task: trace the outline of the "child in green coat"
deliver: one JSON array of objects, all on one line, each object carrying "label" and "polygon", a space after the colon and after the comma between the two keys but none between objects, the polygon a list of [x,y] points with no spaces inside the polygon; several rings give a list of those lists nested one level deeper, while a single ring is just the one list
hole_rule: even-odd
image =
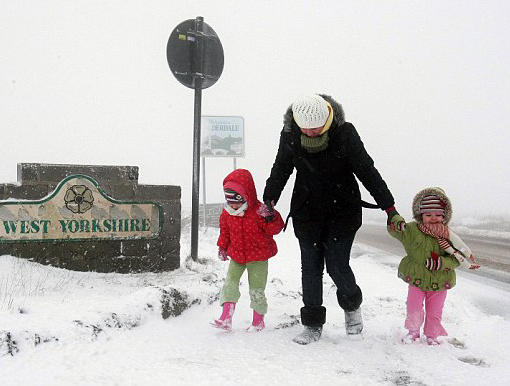
[{"label": "child in green coat", "polygon": [[[423,331],[426,336],[428,345],[439,345],[438,336],[444,336],[448,335],[441,323],[443,309],[447,291],[455,286],[456,280],[455,269],[461,265],[469,269],[476,269],[480,267],[476,262],[470,250],[454,232],[447,227],[453,213],[451,203],[442,188],[426,188],[417,193],[413,200],[412,208],[415,221],[406,224],[405,220],[397,213],[388,221],[388,231],[390,235],[398,239],[403,245],[407,254],[400,263],[398,269],[398,276],[408,284],[407,311],[405,326],[409,333],[402,340],[407,343],[419,340],[421,325],[425,322]],[[425,301],[425,313],[423,307]]]}]

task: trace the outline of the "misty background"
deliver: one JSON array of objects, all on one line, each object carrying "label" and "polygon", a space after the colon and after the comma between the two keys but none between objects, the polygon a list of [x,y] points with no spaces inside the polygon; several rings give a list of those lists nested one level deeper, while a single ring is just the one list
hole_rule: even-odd
[{"label": "misty background", "polygon": [[[0,6],[0,121],[1,147],[0,182],[16,182],[16,163],[25,162],[140,166],[139,184],[181,185],[183,210],[191,206],[194,91],[176,81],[166,62],[166,45],[171,32],[180,22],[202,16],[222,40],[226,63],[220,80],[202,93],[202,115],[244,117],[246,157],[237,159],[237,167],[252,171],[260,198],[277,150],[283,114],[298,94],[328,93],[344,106],[346,120],[353,123],[395,198],[398,211],[410,219],[412,198],[422,187],[441,186],[452,200],[455,216],[510,215],[509,191],[510,95],[510,3],[502,0],[470,1],[274,1],[194,0],[186,1],[91,0],[1,1]],[[223,202],[222,179],[233,169],[233,158],[206,158],[207,202]],[[289,182],[277,208],[286,215],[293,181]],[[364,199],[374,202],[367,192],[363,191]]]}]

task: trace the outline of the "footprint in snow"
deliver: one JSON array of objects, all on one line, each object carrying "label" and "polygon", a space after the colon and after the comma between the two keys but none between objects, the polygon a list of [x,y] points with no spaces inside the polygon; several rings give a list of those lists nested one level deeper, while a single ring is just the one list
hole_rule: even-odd
[{"label": "footprint in snow", "polygon": [[459,357],[458,360],[462,362],[470,364],[475,366],[484,367],[490,367],[490,365],[482,359],[473,357],[471,356],[468,356],[464,357]]}]

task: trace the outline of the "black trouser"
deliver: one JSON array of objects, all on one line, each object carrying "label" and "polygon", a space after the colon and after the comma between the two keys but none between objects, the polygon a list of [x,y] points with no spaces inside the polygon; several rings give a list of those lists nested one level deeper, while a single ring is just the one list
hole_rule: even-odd
[{"label": "black trouser", "polygon": [[361,291],[357,285],[354,274],[349,264],[351,248],[355,237],[355,233],[340,237],[334,237],[329,235],[320,242],[315,242],[304,240],[299,240],[301,252],[302,280],[303,302],[305,307],[302,311],[302,324],[307,325],[325,324],[325,309],[323,306],[323,277],[324,265],[337,288],[337,298],[340,305],[345,311],[353,311],[359,308],[362,300]]}]

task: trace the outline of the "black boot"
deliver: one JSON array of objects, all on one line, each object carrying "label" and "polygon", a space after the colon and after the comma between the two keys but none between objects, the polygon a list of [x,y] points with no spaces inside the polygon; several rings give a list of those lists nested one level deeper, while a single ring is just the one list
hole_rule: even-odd
[{"label": "black boot", "polygon": [[300,344],[305,345],[316,341],[320,339],[322,332],[322,327],[325,322],[326,310],[324,306],[316,307],[305,307],[307,306],[301,308],[301,321],[305,328],[302,332],[293,339],[294,342]]}]

